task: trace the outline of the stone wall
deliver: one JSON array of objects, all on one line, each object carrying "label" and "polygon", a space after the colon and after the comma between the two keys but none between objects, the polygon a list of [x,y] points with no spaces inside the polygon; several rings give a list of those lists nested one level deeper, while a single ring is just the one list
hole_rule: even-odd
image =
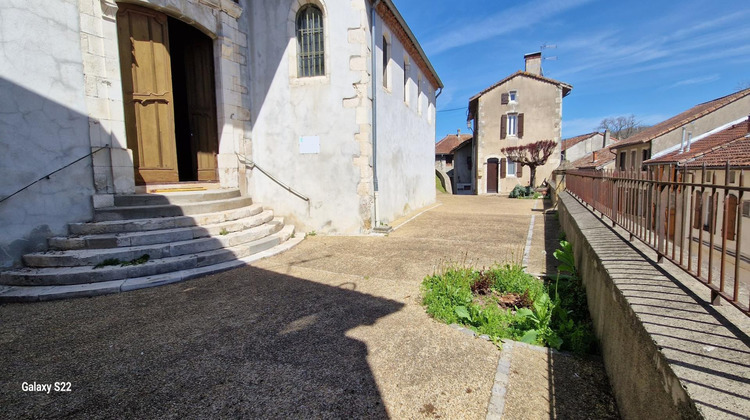
[{"label": "stone wall", "polygon": [[610,227],[568,193],[564,192],[559,195],[559,221],[568,239],[573,245],[576,265],[583,281],[596,335],[600,342],[605,365],[623,419],[666,418],[706,418],[711,419],[740,418],[750,412],[750,382],[740,366],[748,366],[747,350],[750,343],[747,317],[732,308],[715,308],[708,304],[708,289],[677,268],[666,264],[656,264],[654,253],[636,241],[630,243],[623,237],[624,231]]},{"label": "stone wall", "polygon": [[[89,140],[89,121],[86,108],[79,30],[79,14],[77,0],[54,0],[42,2],[30,2],[23,0],[5,0],[0,8],[0,78],[0,169],[4,177],[0,185],[0,198],[4,198],[30,183],[92,152]],[[45,250],[47,237],[67,234],[67,223],[85,221],[92,216],[92,205],[90,197],[93,192],[92,160],[88,157],[0,203],[0,268],[20,265],[20,256],[28,252]],[[98,154],[107,154],[105,149]]]}]

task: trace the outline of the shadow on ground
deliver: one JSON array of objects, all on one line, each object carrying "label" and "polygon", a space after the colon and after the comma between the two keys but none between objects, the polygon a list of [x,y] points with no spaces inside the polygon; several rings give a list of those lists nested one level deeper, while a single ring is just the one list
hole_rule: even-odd
[{"label": "shadow on ground", "polygon": [[[403,308],[401,303],[251,267],[174,285],[111,296],[36,304],[0,306],[0,365],[4,371],[0,381],[0,403],[7,418],[81,416],[112,417],[199,417],[227,416],[247,418],[268,417],[306,418],[315,417],[350,417],[387,418],[387,413],[366,358],[368,349],[362,342],[346,337],[347,330],[372,323]],[[22,382],[49,384],[71,382],[71,392],[22,392]]]},{"label": "shadow on ground", "polygon": [[[600,355],[579,355],[547,349],[548,376],[549,386],[549,408],[550,418],[557,419],[581,419],[592,420],[620,418],[610,383],[602,359]],[[557,211],[552,209],[551,200],[544,200],[545,206],[545,224],[544,228],[546,259],[546,271],[552,279],[557,272],[558,262],[554,257],[554,251],[560,247],[561,232]]]}]

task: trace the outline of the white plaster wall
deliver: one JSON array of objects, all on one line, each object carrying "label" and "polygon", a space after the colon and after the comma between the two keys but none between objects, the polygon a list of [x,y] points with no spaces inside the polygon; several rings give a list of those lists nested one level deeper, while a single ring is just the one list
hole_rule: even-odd
[{"label": "white plaster wall", "polygon": [[[270,174],[309,198],[309,203],[292,194],[257,170],[248,171],[248,188],[255,201],[272,207],[277,215],[285,216],[300,229],[325,233],[360,233],[369,227],[369,209],[361,213],[357,188],[363,175],[354,162],[363,152],[354,137],[360,130],[359,119],[368,124],[369,115],[343,105],[345,99],[358,96],[353,85],[361,81],[362,72],[351,70],[350,58],[361,54],[362,42],[349,42],[349,29],[367,25],[363,1],[329,0],[321,5],[324,12],[326,60],[326,76],[311,78],[296,78],[296,40],[293,28],[293,11],[299,8],[299,0],[262,1],[249,1],[249,10],[241,18],[250,20],[250,82],[252,134],[252,160]],[[320,140],[320,154],[300,154],[298,139],[302,136],[318,136]]]},{"label": "white plaster wall", "polygon": [[[90,152],[89,127],[84,97],[84,87],[79,26],[78,0],[50,0],[42,2],[30,2],[26,0],[3,0],[0,6],[0,167],[3,177],[0,187],[0,197],[4,197],[33,181],[85,155]],[[41,182],[0,204],[0,267],[18,266],[22,253],[46,249],[46,237],[67,233],[67,223],[88,220],[92,214],[93,177],[91,159],[87,158]]]},{"label": "white plaster wall", "polygon": [[[686,125],[688,131],[692,133],[693,138],[705,133],[713,129],[722,125],[746,116],[750,115],[750,94],[708,114],[697,119]],[[681,143],[682,139],[682,127],[679,127],[652,140],[651,145],[651,151],[652,155],[660,152],[668,148]],[[639,161],[638,164],[643,163]]]},{"label": "white plaster wall", "polygon": [[[378,17],[376,21],[377,58],[378,68],[375,84],[377,91],[377,172],[379,187],[377,210],[379,223],[388,224],[400,216],[433,203],[436,195],[434,176],[435,123],[434,118],[435,90],[411,57],[409,69],[411,76],[407,89],[409,93],[408,104],[404,102],[404,57],[406,52],[403,46]],[[384,88],[382,80],[382,42],[384,30],[390,40],[391,56],[389,73],[390,81],[389,89]],[[418,98],[417,82],[420,78],[422,85],[421,94]]]},{"label": "white plaster wall", "polygon": [[594,151],[601,149],[603,146],[603,135],[599,133],[572,146],[565,151],[565,159],[570,162],[573,162],[585,156],[590,154]]}]

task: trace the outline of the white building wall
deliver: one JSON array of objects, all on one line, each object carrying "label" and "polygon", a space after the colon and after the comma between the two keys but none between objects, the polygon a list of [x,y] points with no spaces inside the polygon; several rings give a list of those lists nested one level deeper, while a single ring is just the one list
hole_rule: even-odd
[{"label": "white building wall", "polygon": [[[42,2],[31,2],[24,0],[3,0],[0,10],[0,87],[0,171],[4,175],[0,187],[0,198],[4,198],[37,179],[90,153],[89,128],[85,102],[77,0],[50,0]],[[67,234],[67,223],[88,220],[92,214],[93,177],[90,157],[86,158],[0,204],[0,268],[20,264],[20,257],[23,253],[45,249],[48,236]]]},{"label": "white building wall", "polygon": [[[433,203],[436,195],[434,162],[435,138],[435,90],[412,56],[409,60],[408,100],[404,102],[404,57],[407,53],[400,41],[378,16],[376,20],[377,59],[378,69],[375,86],[377,90],[377,173],[379,185],[377,208],[379,223],[388,224],[397,218],[410,212]],[[384,34],[390,41],[389,84],[387,88],[383,86],[382,75],[383,52],[382,43]],[[421,89],[416,85],[421,79]]]},{"label": "white building wall", "polygon": [[[345,100],[358,97],[354,85],[361,82],[362,70],[353,70],[350,60],[361,55],[366,36],[349,40],[350,29],[368,25],[364,20],[364,1],[334,0],[318,3],[324,14],[326,63],[325,76],[302,78],[296,76],[297,63],[295,28],[295,16],[300,7],[299,0],[266,1],[256,0],[250,3],[250,11],[243,16],[250,20],[250,80],[252,135],[252,160],[275,178],[309,198],[308,202],[293,194],[257,170],[248,173],[250,193],[256,201],[272,206],[276,214],[285,216],[302,230],[326,233],[359,233],[369,226],[370,209],[361,210],[357,191],[363,174],[353,161],[363,153],[355,136],[360,130],[359,120],[369,124],[369,114],[344,105]],[[300,137],[317,137],[320,145],[319,153],[300,154]]]}]

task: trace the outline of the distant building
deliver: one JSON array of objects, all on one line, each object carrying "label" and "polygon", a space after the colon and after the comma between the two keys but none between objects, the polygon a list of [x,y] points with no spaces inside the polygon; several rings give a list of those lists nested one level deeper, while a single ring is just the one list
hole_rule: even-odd
[{"label": "distant building", "polygon": [[[518,71],[470,98],[468,120],[473,125],[475,138],[473,154],[475,158],[474,180],[476,194],[497,193],[508,193],[518,184],[528,184],[531,171],[508,159],[500,150],[505,147],[522,145],[542,140],[553,140],[559,143],[561,138],[562,99],[570,93],[572,86],[543,76],[541,65],[541,53],[525,54],[525,71]],[[559,145],[555,152],[544,165],[537,169],[536,179],[538,183],[550,177],[553,170],[558,167],[561,158]]]},{"label": "distant building", "polygon": [[[715,128],[700,136],[694,138],[688,143],[679,144],[655,154],[653,158],[644,162],[644,166],[649,169],[661,180],[674,179],[682,180],[685,173],[687,182],[726,185],[736,188],[743,184],[746,188],[750,183],[750,117],[744,117]],[[728,242],[728,249],[735,250],[737,237],[741,238],[740,250],[750,250],[750,201],[747,196],[738,197],[736,190],[731,190],[726,197],[723,189],[706,188],[701,199],[694,202],[678,200],[676,206],[679,214],[685,214],[687,227],[692,221],[693,237],[698,238],[700,230],[715,235],[716,243],[725,238]],[[738,212],[743,219],[741,233],[738,224]],[[692,216],[688,211],[682,212],[683,207],[692,209]],[[744,182],[740,179],[743,169],[745,174]],[[676,231],[680,234],[680,227],[677,223]],[[714,203],[719,204],[718,208],[714,210]],[[745,275],[750,275],[744,267]],[[726,230],[724,219],[726,213]],[[727,163],[730,169],[727,174]],[[750,256],[743,254],[744,259]],[[694,195],[701,190],[696,189]],[[672,225],[671,230],[676,230]]]},{"label": "distant building", "polygon": [[561,145],[561,160],[566,160],[572,162],[590,154],[595,151],[608,146],[618,140],[611,137],[609,131],[601,132],[593,132],[562,140]]},{"label": "distant building", "polygon": [[716,127],[747,115],[750,110],[750,88],[717,99],[697,105],[675,116],[648,128],[620,142],[614,148],[617,154],[616,169],[623,170],[640,169],[643,163],[655,155],[671,147],[685,143],[698,136],[703,134]]},{"label": "distant building", "polygon": [[435,146],[435,165],[436,173],[441,180],[447,192],[454,194],[471,194],[473,190],[473,179],[472,174],[471,151],[472,135],[468,134],[461,134],[459,129],[456,135],[449,135],[440,140]]}]

